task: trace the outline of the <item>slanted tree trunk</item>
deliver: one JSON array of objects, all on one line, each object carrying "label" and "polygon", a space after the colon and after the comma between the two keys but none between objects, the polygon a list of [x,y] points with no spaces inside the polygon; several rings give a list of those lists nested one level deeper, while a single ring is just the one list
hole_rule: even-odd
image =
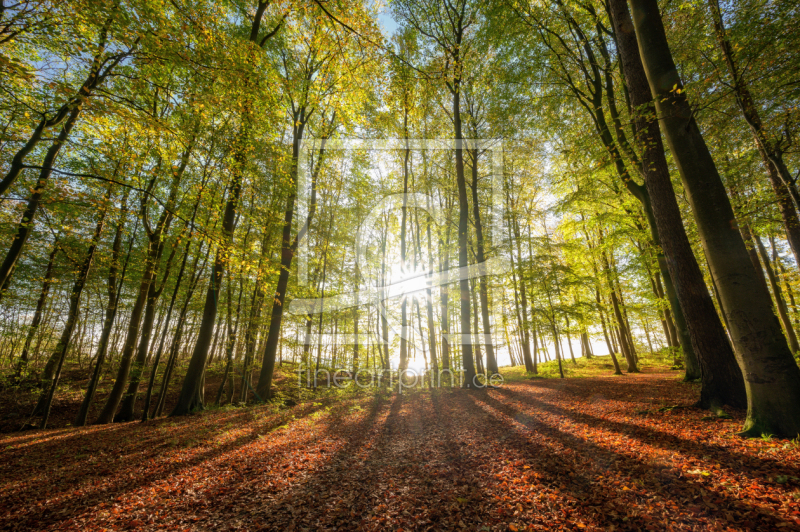
[{"label": "slanted tree trunk", "polygon": [[798,346],[798,340],[791,321],[785,301],[782,294],[780,283],[772,266],[765,247],[762,242],[759,236],[754,233],[751,228],[752,237],[755,242],[770,284],[780,320],[783,325],[787,340],[792,353],[798,353],[800,346]]},{"label": "slanted tree trunk", "polygon": [[616,320],[619,333],[619,338],[620,348],[628,364],[627,373],[638,373],[639,371],[634,355],[632,347],[629,343],[630,336],[628,334],[628,329],[620,308],[619,298],[617,294],[617,289],[614,282],[614,276],[617,272],[612,270],[610,262],[605,252],[603,250],[602,258],[609,290],[612,306]]},{"label": "slanted tree trunk", "polygon": [[800,200],[795,181],[789,173],[783,157],[782,139],[769,139],[765,131],[757,106],[742,72],[739,68],[733,46],[728,37],[722,16],[718,0],[708,0],[715,34],[729,74],[737,104],[752,132],[769,179],[770,184],[776,196],[778,209],[781,215],[787,238],[796,260],[800,265],[800,222],[796,209],[800,208]]},{"label": "slanted tree trunk", "polygon": [[[672,318],[672,314],[669,308],[663,308],[663,323],[665,331],[670,347],[680,347],[677,328]],[[660,299],[666,299],[663,284],[659,272],[655,272],[654,281],[655,290]]]},{"label": "slanted tree trunk", "polygon": [[118,279],[119,262],[121,247],[121,243],[125,222],[125,212],[127,208],[127,198],[129,189],[125,189],[121,203],[121,216],[117,224],[114,239],[112,245],[112,252],[107,283],[108,302],[106,308],[105,317],[95,359],[95,366],[77,416],[73,424],[75,426],[81,427],[86,425],[89,409],[93,401],[100,379],[108,350],[109,342],[118,308],[119,297],[125,278],[133,244],[138,226],[134,230],[131,236],[125,261]]},{"label": "slanted tree trunk", "polygon": [[[24,161],[27,156],[42,140],[43,134],[73,118],[73,122],[81,112],[83,104],[92,96],[96,88],[103,82],[114,67],[118,64],[119,60],[112,61],[110,67],[101,71],[101,67],[109,61],[106,52],[109,31],[116,15],[116,9],[100,29],[97,50],[95,54],[87,76],[78,91],[59,107],[51,119],[44,115],[25,143],[14,155],[6,173],[0,183],[0,196],[4,195],[7,190],[17,179],[26,167]],[[49,168],[49,163],[42,165]]]},{"label": "slanted tree trunk", "polygon": [[[164,322],[164,326],[161,335],[158,348],[152,366],[144,403],[141,421],[147,421],[150,415],[150,408],[151,400],[158,369],[163,352],[172,314],[179,290],[181,286],[184,275],[192,241],[191,236],[191,232],[194,227],[194,217],[197,211],[197,206],[196,204],[191,222],[192,227],[188,236],[183,256]],[[165,282],[168,275],[165,275]]]},{"label": "slanted tree trunk", "polygon": [[774,235],[769,236],[772,254],[772,259],[776,268],[780,271],[780,275],[784,283],[792,312],[794,316],[794,323],[796,327],[798,325],[797,314],[797,309],[792,288],[787,275],[787,272],[780,258],[776,248]]},{"label": "slanted tree trunk", "polygon": [[[614,375],[623,375],[618,361],[616,355],[616,351],[610,338],[604,314],[604,307],[600,293],[600,279],[596,262],[593,256],[591,263],[595,282],[595,296],[596,304],[601,323],[602,328],[605,341],[615,369]],[[584,234],[589,248],[592,253],[595,249],[589,238],[588,233],[584,227]]]},{"label": "slanted tree trunk", "polygon": [[43,194],[62,148],[66,142],[84,107],[92,95],[123,59],[127,58],[138,43],[138,37],[130,49],[114,55],[107,55],[108,33],[117,14],[116,7],[100,29],[97,50],[85,82],[74,96],[57,111],[53,119],[47,120],[43,118],[25,145],[15,154],[8,171],[0,184],[0,194],[12,185],[25,167],[24,160],[28,153],[40,142],[42,134],[48,129],[63,123],[62,130],[46,152],[41,166],[37,167],[40,171],[37,181],[18,225],[16,235],[13,240],[4,260],[0,265],[0,286],[5,290],[17,262],[34,227],[34,221]]},{"label": "slanted tree trunk", "polygon": [[77,105],[70,113],[58,136],[46,153],[44,159],[37,182],[28,201],[24,212],[17,227],[17,231],[5,258],[0,266],[0,286],[6,287],[15,268],[17,262],[34,227],[34,221],[41,199],[62,147],[67,140],[71,131],[75,124],[82,109],[82,105]]},{"label": "slanted tree trunk", "polygon": [[[133,356],[142,321],[142,314],[146,306],[151,310],[145,317],[146,336],[140,341],[134,374],[138,386],[138,375],[146,357],[150,334],[155,311],[154,305],[147,305],[153,284],[156,279],[158,266],[164,247],[164,238],[174,217],[173,209],[175,205],[183,171],[175,171],[171,183],[169,196],[155,227],[150,227],[148,220],[148,207],[149,197],[144,194],[141,200],[141,218],[148,238],[144,269],[138,294],[132,310],[120,364],[112,390],[96,422],[98,424],[110,423],[115,420],[116,411],[123,396],[133,362]],[[183,159],[187,163],[191,147],[184,152]],[[132,418],[132,407],[129,415],[122,416],[128,420]],[[150,184],[151,189],[158,176],[154,176]]]},{"label": "slanted tree trunk", "polygon": [[161,386],[155,408],[152,417],[158,417],[162,414],[169,385],[178,354],[181,346],[188,308],[201,276],[205,270],[206,266],[211,250],[211,245],[207,246],[202,265],[198,269],[198,264],[203,244],[202,239],[199,244],[196,256],[192,267],[191,282],[176,323],[175,329],[169,350],[169,354],[164,373]]},{"label": "slanted tree trunk", "polygon": [[[707,408],[718,408],[725,404],[741,407],[746,403],[743,381],[722,325],[685,232],[672,185],[661,139],[659,124],[654,118],[654,104],[644,67],[641,61],[633,24],[626,2],[622,0],[610,0],[610,9],[614,22],[622,67],[633,109],[637,110],[634,116],[638,142],[642,150],[642,161],[646,186],[652,201],[653,214],[658,228],[667,264],[685,319],[685,323],[701,369],[702,387],[699,405]],[[683,330],[683,316],[674,315],[679,333]],[[689,365],[692,361],[686,356],[687,373],[685,379],[690,380]]]},{"label": "slanted tree trunk", "polygon": [[[680,172],[687,198],[695,216],[701,243],[708,257],[710,268],[721,298],[735,352],[745,378],[749,413],[742,433],[748,435],[771,434],[793,437],[800,433],[800,371],[790,351],[777,319],[771,310],[770,295],[757,284],[757,273],[749,259],[745,245],[734,223],[735,217],[722,181],[695,119],[673,60],[656,0],[632,0],[635,31],[642,61],[669,147]],[[709,371],[719,372],[717,367],[708,367]]]},{"label": "slanted tree trunk", "polygon": [[134,410],[141,378],[144,372],[148,357],[151,337],[155,318],[157,303],[169,277],[172,262],[177,246],[173,246],[173,250],[167,262],[161,285],[156,289],[155,276],[149,286],[146,306],[139,341],[137,355],[131,368],[128,388],[122,400],[119,412],[113,420],[120,422],[134,420]]}]

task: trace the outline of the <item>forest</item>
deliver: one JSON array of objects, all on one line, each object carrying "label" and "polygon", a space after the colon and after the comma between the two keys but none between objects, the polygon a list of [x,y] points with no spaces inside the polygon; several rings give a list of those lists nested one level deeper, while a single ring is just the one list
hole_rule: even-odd
[{"label": "forest", "polygon": [[0,530],[752,530],[800,529],[800,144],[800,4],[786,0],[0,0],[0,467]]}]

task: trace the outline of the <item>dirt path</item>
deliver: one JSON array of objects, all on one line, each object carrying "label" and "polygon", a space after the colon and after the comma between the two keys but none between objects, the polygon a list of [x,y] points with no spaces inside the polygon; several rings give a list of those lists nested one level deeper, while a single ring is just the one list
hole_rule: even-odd
[{"label": "dirt path", "polygon": [[732,435],[741,423],[741,414],[728,421],[704,420],[707,412],[670,406],[692,403],[693,390],[675,380],[674,374],[649,374],[616,378],[527,381],[484,392],[449,391],[353,400],[328,406],[316,402],[273,414],[266,408],[211,413],[193,418],[19,434],[0,438],[0,529],[87,529],[304,530],[590,530],[739,530],[800,529],[800,448],[784,441],[742,440]]}]

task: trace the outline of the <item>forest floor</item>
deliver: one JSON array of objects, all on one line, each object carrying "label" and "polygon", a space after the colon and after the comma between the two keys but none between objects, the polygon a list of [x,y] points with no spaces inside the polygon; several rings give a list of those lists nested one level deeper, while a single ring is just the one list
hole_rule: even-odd
[{"label": "forest floor", "polygon": [[187,530],[783,530],[800,529],[800,446],[797,441],[738,438],[744,413],[731,411],[731,419],[720,419],[688,406],[697,399],[697,387],[679,382],[677,372],[651,367],[642,374],[619,377],[585,375],[581,378],[524,380],[518,370],[500,388],[482,391],[447,389],[368,395],[341,394],[288,407],[264,406],[210,410],[195,416],[81,428],[65,428],[0,435],[0,530],[180,529]]}]

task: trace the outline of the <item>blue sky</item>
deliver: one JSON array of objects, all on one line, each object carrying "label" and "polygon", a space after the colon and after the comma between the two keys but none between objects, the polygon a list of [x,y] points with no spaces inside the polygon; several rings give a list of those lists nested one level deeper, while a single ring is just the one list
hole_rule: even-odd
[{"label": "blue sky", "polygon": [[385,7],[380,13],[378,17],[379,22],[383,30],[387,37],[393,34],[397,28],[397,23]]}]

